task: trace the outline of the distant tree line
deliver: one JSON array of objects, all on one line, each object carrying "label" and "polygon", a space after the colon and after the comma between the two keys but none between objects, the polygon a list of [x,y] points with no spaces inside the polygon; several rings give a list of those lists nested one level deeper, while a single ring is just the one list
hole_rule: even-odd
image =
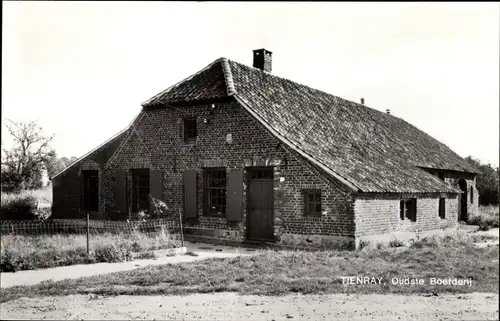
[{"label": "distant tree line", "polygon": [[479,196],[479,201],[480,205],[491,205],[489,204],[498,205],[499,203],[499,168],[494,168],[489,164],[485,164],[481,163],[478,159],[473,158],[471,155],[465,158],[469,163],[477,168],[482,173],[476,177],[476,186],[478,190]]},{"label": "distant tree line", "polygon": [[1,170],[1,187],[3,192],[16,192],[25,189],[36,189],[41,187],[42,181],[42,176],[45,172],[50,177],[62,170],[74,161],[76,157],[69,158],[65,157],[59,158],[54,150],[49,147],[49,143],[53,140],[54,135],[47,135],[43,134],[43,129],[34,121],[24,123],[11,121],[9,120],[6,126],[8,132],[13,138],[13,146],[8,150],[4,148],[2,141]]}]

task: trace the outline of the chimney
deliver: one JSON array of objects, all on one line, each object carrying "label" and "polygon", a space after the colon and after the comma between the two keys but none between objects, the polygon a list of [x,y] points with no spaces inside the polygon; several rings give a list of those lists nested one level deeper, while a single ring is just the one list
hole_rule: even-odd
[{"label": "chimney", "polygon": [[390,109],[386,109],[386,113],[389,114],[390,114]]},{"label": "chimney", "polygon": [[263,71],[271,73],[272,67],[272,52],[265,49],[256,49],[258,50],[253,50],[253,67],[263,70]]},{"label": "chimney", "polygon": [[361,98],[361,104],[365,105],[364,104],[364,98]]}]

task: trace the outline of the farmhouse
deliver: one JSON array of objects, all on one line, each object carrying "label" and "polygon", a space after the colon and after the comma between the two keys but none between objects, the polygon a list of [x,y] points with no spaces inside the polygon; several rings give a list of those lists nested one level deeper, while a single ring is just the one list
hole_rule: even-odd
[{"label": "farmhouse", "polygon": [[402,119],[277,76],[272,74],[272,53],[266,49],[253,50],[253,67],[224,58],[217,59],[201,70],[144,102],[141,111],[127,128],[53,177],[53,218],[83,218],[89,212],[96,219],[135,219],[140,211],[151,211],[148,195],[164,201],[170,210],[183,213],[185,233],[199,239],[214,239],[238,242],[268,242],[281,245],[312,244],[326,246],[349,240],[356,241],[373,238],[384,239],[451,228],[478,211],[478,195],[475,185],[477,170],[445,145]]}]

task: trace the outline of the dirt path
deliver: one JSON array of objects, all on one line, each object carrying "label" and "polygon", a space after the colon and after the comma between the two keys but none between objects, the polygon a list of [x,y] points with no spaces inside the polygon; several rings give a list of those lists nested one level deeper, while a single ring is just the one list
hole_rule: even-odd
[{"label": "dirt path", "polygon": [[120,320],[133,319],[194,320],[198,319],[211,320],[339,320],[499,320],[498,308],[499,298],[497,294],[478,293],[454,295],[444,295],[428,297],[420,296],[385,295],[290,295],[279,297],[255,296],[243,296],[233,293],[219,293],[215,294],[200,294],[185,296],[121,296],[100,298],[93,295],[80,295],[31,299],[23,298],[0,305],[0,319],[62,319],[81,320],[85,319]]}]

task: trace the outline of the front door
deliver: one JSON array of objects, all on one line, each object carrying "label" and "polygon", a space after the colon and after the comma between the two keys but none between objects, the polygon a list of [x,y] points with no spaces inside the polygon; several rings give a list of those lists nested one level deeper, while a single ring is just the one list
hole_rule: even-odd
[{"label": "front door", "polygon": [[253,169],[248,171],[248,210],[247,233],[247,239],[251,240],[266,241],[272,241],[274,233],[273,210],[274,197],[273,188],[273,172],[272,168],[265,168],[263,169]]}]

